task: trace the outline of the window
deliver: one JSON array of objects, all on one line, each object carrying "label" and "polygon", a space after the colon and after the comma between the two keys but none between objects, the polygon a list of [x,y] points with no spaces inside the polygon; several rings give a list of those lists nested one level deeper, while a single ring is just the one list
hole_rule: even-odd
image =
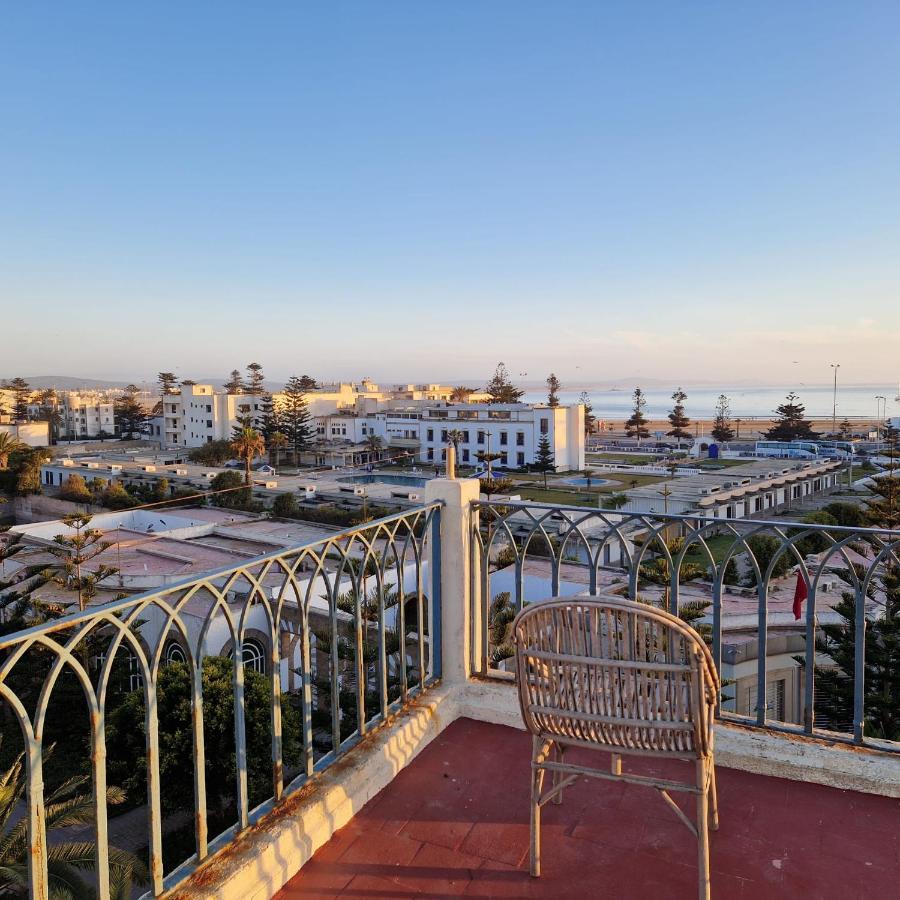
[{"label": "window", "polygon": [[433,442],[434,438],[434,429],[430,428],[428,429],[427,430],[427,441],[432,442]]},{"label": "window", "polygon": [[187,658],[184,650],[181,645],[174,641],[171,641],[165,651],[165,661],[167,665],[173,663],[187,663]]},{"label": "window", "polygon": [[525,456],[524,452],[517,452],[517,465],[521,467],[525,465]]},{"label": "window", "polygon": [[212,420],[207,420],[206,424],[207,428],[212,428],[213,422],[212,424]]},{"label": "window", "polygon": [[[768,719],[778,721],[785,722],[785,693],[786,683],[784,678],[767,682],[766,688],[766,715]],[[757,704],[757,690],[755,684],[747,690],[748,715],[755,715]]]},{"label": "window", "polygon": [[477,443],[482,446],[485,442],[485,433],[482,431],[477,431]]},{"label": "window", "polygon": [[[242,661],[245,668],[251,669],[261,674],[265,674],[265,659],[262,645],[258,641],[251,639],[244,639],[242,646]],[[228,658],[233,659],[233,649],[228,652]]]},{"label": "window", "polygon": [[524,432],[516,432],[516,446],[525,446],[525,436]]},{"label": "window", "polygon": [[462,453],[462,461],[468,463],[470,460],[470,452],[468,448],[463,448]]},{"label": "window", "polygon": [[505,431],[500,431],[500,444],[505,446],[508,442],[508,433]]},{"label": "window", "polygon": [[549,430],[549,420],[546,418],[540,418],[540,434],[548,434]]},{"label": "window", "polygon": [[442,429],[441,432],[441,441],[442,443],[446,443],[448,439],[448,430],[446,429]]},{"label": "window", "polygon": [[427,451],[426,457],[428,461],[433,461],[434,459],[434,449],[432,448],[428,448]]}]

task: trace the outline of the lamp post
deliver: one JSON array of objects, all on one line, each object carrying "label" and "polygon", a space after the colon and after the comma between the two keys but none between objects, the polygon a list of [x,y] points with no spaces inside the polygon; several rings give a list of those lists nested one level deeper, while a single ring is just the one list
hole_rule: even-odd
[{"label": "lamp post", "polygon": [[830,364],[830,366],[834,372],[833,404],[833,413],[832,434],[832,438],[836,433],[836,404],[837,382],[838,369],[840,368],[840,364]]},{"label": "lamp post", "polygon": [[883,395],[875,395],[876,403],[876,440],[880,441],[881,437],[881,424],[883,420],[881,412],[883,402],[884,406],[884,415],[886,418],[886,402],[887,398]]}]

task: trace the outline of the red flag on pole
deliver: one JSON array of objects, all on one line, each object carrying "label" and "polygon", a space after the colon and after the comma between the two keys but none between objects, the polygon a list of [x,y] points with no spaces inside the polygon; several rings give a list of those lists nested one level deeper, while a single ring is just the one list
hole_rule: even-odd
[{"label": "red flag on pole", "polygon": [[801,572],[798,570],[793,602],[793,613],[796,621],[801,618],[802,604],[808,598],[808,593],[805,581]]}]

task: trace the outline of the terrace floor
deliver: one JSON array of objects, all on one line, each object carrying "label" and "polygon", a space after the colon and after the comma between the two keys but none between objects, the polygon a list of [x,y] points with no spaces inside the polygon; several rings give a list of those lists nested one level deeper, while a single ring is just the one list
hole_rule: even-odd
[{"label": "terrace floor", "polygon": [[[543,875],[537,880],[528,875],[530,735],[514,729],[462,719],[455,721],[321,849],[278,895],[279,900],[337,897],[378,898],[428,897],[613,898],[696,898],[697,892],[695,840],[652,789],[584,778],[566,791],[563,804],[543,807]],[[719,768],[720,830],[711,834],[712,893],[714,898],[841,898],[896,896],[900,857],[900,801]],[[676,774],[677,763],[654,767]]]}]

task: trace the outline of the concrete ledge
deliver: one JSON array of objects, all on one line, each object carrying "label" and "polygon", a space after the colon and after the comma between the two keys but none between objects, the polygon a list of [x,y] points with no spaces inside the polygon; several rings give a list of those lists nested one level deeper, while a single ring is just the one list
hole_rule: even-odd
[{"label": "concrete ledge", "polygon": [[[892,754],[799,736],[762,731],[728,723],[716,725],[716,762],[723,766],[768,776],[815,783],[836,788],[896,798],[900,798],[900,758]],[[457,701],[459,715],[492,723],[523,728],[514,682],[483,679],[470,681],[461,688]]]},{"label": "concrete ledge", "polygon": [[266,900],[274,895],[338,829],[346,825],[363,805],[385,787],[426,746],[459,715],[453,689],[439,686],[417,699],[391,722],[374,732],[338,761],[241,835],[237,840],[209,859],[183,883],[163,895],[171,900],[206,898],[218,900]]}]

